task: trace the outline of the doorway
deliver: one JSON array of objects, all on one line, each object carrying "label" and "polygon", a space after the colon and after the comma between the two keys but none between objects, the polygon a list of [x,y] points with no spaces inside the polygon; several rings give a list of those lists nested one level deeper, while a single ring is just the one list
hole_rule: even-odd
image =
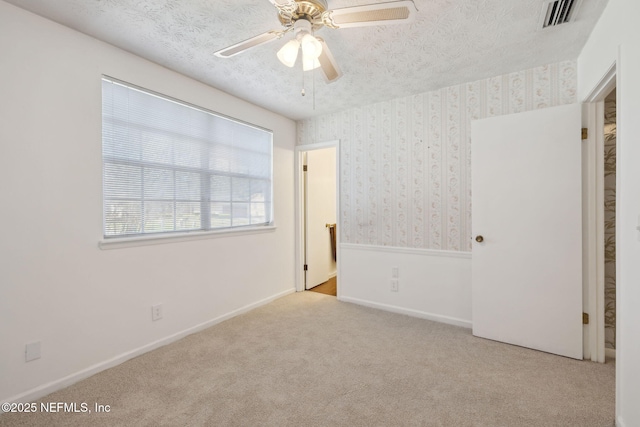
[{"label": "doorway", "polygon": [[613,64],[590,95],[585,100],[583,115],[583,124],[588,130],[583,148],[583,231],[584,235],[583,258],[583,275],[585,279],[583,286],[583,311],[589,315],[585,318],[584,339],[584,359],[605,363],[608,358],[615,358],[616,334],[616,251],[615,226],[617,214],[616,202],[616,123],[616,64]]},{"label": "doorway", "polygon": [[616,340],[616,171],[617,167],[616,154],[617,129],[616,108],[616,92],[615,87],[604,101],[603,183],[603,205],[604,213],[603,217],[604,273],[604,335],[605,357],[610,358],[615,358]]},{"label": "doorway", "polygon": [[296,207],[297,231],[296,242],[297,264],[296,269],[297,291],[309,290],[339,297],[338,275],[339,267],[339,207],[338,186],[339,154],[338,140],[324,143],[296,147],[296,168],[297,172],[296,187],[297,202]]}]

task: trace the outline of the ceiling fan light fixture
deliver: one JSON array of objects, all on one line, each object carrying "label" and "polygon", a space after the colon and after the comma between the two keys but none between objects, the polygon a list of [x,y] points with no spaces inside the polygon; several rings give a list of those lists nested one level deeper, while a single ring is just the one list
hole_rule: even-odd
[{"label": "ceiling fan light fixture", "polygon": [[289,67],[293,67],[297,59],[298,53],[300,47],[300,43],[295,39],[293,39],[288,42],[277,52],[277,56],[280,61],[285,65]]},{"label": "ceiling fan light fixture", "polygon": [[309,57],[318,58],[322,51],[322,46],[320,42],[311,34],[307,33],[302,37],[301,41],[301,45],[304,55]]},{"label": "ceiling fan light fixture", "polygon": [[321,66],[321,65],[317,57],[313,57],[307,56],[303,51],[303,71],[310,71],[317,68]]}]

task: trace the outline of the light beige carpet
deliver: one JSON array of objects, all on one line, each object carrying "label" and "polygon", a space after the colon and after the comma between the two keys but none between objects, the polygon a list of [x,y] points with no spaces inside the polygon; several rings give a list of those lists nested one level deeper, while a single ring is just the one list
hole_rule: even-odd
[{"label": "light beige carpet", "polygon": [[42,402],[85,402],[92,410],[94,403],[112,406],[110,413],[7,414],[0,416],[1,426],[347,426],[562,426],[589,427],[612,426],[614,417],[614,365],[578,361],[472,337],[469,330],[345,303],[323,294],[305,292],[294,294],[139,357],[43,398]]}]

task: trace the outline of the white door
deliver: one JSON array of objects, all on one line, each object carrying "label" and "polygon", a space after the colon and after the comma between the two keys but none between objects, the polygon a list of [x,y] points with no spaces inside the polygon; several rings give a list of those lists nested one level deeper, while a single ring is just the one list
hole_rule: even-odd
[{"label": "white door", "polygon": [[473,203],[472,298],[473,335],[574,358],[582,360],[582,263],[581,194],[581,105],[574,104],[479,120],[472,122],[472,199]]},{"label": "white door", "polygon": [[330,235],[327,224],[336,224],[336,147],[307,151],[306,193],[305,191],[306,205],[306,289],[312,288],[327,281],[336,270],[336,264],[333,258]]}]

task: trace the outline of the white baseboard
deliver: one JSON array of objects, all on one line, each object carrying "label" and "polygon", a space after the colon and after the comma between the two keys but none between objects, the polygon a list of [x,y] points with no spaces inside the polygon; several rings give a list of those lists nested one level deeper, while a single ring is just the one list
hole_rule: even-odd
[{"label": "white baseboard", "polygon": [[605,348],[605,357],[615,359],[616,357],[616,351],[615,349]]},{"label": "white baseboard", "polygon": [[400,307],[349,297],[340,297],[339,300],[382,310],[402,314],[433,321],[471,329],[472,327],[472,322],[465,320],[416,310]]},{"label": "white baseboard", "polygon": [[623,420],[619,417],[616,420],[616,427],[626,427],[626,426]]},{"label": "white baseboard", "polygon": [[161,339],[114,357],[62,378],[37,387],[15,396],[2,400],[6,402],[31,402],[49,394],[67,387],[100,372],[123,363],[135,357],[172,343],[187,336],[198,332],[229,319],[252,310],[260,306],[265,305],[279,298],[295,292],[294,288],[287,290],[232,311],[228,313],[189,328]]},{"label": "white baseboard", "polygon": [[[341,244],[338,292],[339,299],[363,305],[467,328],[471,328],[471,254],[467,253],[410,248]],[[393,273],[398,276],[398,288],[393,292],[390,287]]]}]

